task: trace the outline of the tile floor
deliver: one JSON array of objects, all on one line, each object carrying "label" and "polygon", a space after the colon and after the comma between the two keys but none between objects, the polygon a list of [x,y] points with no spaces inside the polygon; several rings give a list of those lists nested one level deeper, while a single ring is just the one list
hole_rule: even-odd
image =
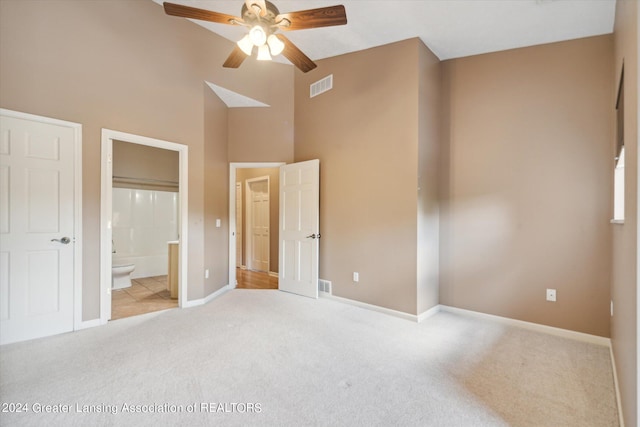
[{"label": "tile floor", "polygon": [[155,311],[178,307],[178,299],[170,299],[170,293],[167,289],[167,275],[143,278],[132,279],[132,286],[129,288],[114,290],[112,293],[112,320],[133,316]]}]

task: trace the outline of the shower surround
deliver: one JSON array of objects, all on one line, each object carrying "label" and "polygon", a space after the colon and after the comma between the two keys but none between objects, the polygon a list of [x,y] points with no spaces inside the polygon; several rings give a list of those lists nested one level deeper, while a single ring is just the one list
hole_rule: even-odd
[{"label": "shower surround", "polygon": [[166,275],[168,271],[168,249],[167,242],[178,240],[179,219],[178,214],[179,198],[177,192],[119,188],[113,188],[113,221],[112,225],[113,247],[113,265],[135,264],[135,270],[130,277],[137,278]]}]

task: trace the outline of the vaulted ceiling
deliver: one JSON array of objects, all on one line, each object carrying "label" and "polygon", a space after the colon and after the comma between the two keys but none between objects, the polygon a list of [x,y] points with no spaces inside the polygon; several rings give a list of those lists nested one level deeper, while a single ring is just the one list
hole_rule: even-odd
[{"label": "vaulted ceiling", "polygon": [[[287,37],[313,60],[336,56],[415,37],[419,37],[433,52],[441,60],[611,33],[613,29],[616,0],[372,0],[272,0],[281,13],[344,4],[348,20],[348,25],[287,32]],[[239,16],[244,0],[171,0],[171,2],[224,13]],[[242,38],[247,30],[242,27],[199,21],[193,21],[234,42]],[[162,0],[152,0],[160,5]],[[279,60],[286,62],[280,55]]]}]

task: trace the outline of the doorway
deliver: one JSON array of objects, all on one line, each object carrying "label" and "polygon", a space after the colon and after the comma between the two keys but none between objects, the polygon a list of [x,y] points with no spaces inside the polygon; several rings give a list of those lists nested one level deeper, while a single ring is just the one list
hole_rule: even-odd
[{"label": "doorway", "polygon": [[[229,217],[231,221],[229,229],[229,282],[232,287],[251,289],[278,289],[278,248],[277,235],[279,211],[278,197],[279,167],[286,163],[230,163],[230,184]],[[250,226],[252,216],[255,220],[254,226]]]},{"label": "doorway", "polygon": [[[118,184],[114,185],[114,143],[132,144],[177,152],[178,156],[178,172],[177,195],[151,193],[157,190],[166,190],[171,183],[160,180],[138,183],[148,186],[148,190],[137,190],[133,197],[149,197],[155,200],[147,208],[160,199],[167,199],[166,203],[177,203],[177,243],[178,247],[177,266],[177,275],[169,277],[176,277],[178,291],[177,306],[183,307],[186,301],[187,288],[187,221],[182,219],[188,218],[187,188],[188,163],[188,147],[184,145],[111,130],[102,129],[102,167],[101,218],[101,323],[105,323],[112,318],[112,299],[113,295],[112,282],[113,252],[119,250],[114,244],[114,232],[121,232],[115,227],[118,217],[114,222],[114,187],[118,188]],[[153,290],[158,293],[162,287],[166,288],[168,284],[163,276],[152,276],[144,283],[136,283],[141,286],[140,291],[146,294]],[[154,258],[141,260],[140,268],[153,272]],[[145,161],[138,162],[139,167],[144,167]],[[150,214],[150,219],[159,215]],[[127,197],[118,193],[117,197]],[[132,279],[133,285],[136,279]]]},{"label": "doorway", "polygon": [[168,277],[170,248],[178,241],[180,216],[178,208],[179,192],[179,155],[177,151],[114,140],[112,164],[113,175],[112,186],[112,259],[113,275],[111,320],[123,318],[178,307],[177,293],[171,294]]}]

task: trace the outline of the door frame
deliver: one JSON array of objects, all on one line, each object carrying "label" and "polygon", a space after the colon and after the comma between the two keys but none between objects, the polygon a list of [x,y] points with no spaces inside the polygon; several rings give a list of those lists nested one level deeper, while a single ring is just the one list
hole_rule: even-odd
[{"label": "door frame", "polygon": [[273,168],[278,168],[287,162],[230,162],[229,197],[229,258],[228,286],[232,289],[236,288],[237,284],[236,275],[236,245],[235,241],[236,225],[235,211],[236,207],[236,195],[235,193],[237,169]]},{"label": "door frame", "polygon": [[8,117],[67,127],[73,129],[74,139],[74,233],[75,238],[74,243],[73,258],[74,262],[73,273],[74,282],[73,287],[73,293],[74,297],[73,306],[73,330],[77,330],[91,326],[91,321],[87,322],[83,322],[82,315],[82,296],[83,286],[82,275],[83,255],[82,216],[83,212],[82,207],[82,125],[78,123],[72,122],[26,113],[0,108],[0,115]]},{"label": "door frame", "polygon": [[[270,178],[267,174],[267,176],[252,178],[245,181],[245,221],[244,226],[245,254],[253,255],[254,248],[251,242],[253,223],[254,222],[248,218],[253,218],[252,213],[253,207],[252,203],[253,197],[253,192],[251,184],[266,181],[267,185],[267,195],[269,202],[268,212],[269,216],[268,222],[269,236],[269,244],[267,247],[267,268],[266,273],[270,273],[270,241],[271,237],[270,216],[271,201],[270,192]],[[247,261],[245,265],[248,270],[254,270],[252,263],[249,256],[246,256]]]},{"label": "door frame", "polygon": [[105,325],[111,317],[111,298],[112,254],[111,246],[112,238],[112,200],[113,140],[159,148],[179,152],[179,208],[180,212],[179,237],[180,244],[178,274],[178,304],[181,308],[187,306],[188,249],[188,146],[181,144],[102,128],[101,170],[101,212],[100,225],[101,229],[100,246],[100,323]]}]

